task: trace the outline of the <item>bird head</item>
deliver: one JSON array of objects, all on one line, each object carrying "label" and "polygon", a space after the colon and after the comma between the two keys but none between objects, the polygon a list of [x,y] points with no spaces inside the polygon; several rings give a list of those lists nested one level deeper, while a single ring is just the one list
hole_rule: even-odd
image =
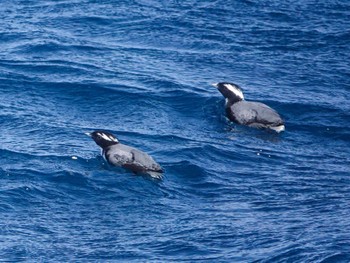
[{"label": "bird head", "polygon": [[96,144],[103,148],[119,143],[118,139],[112,134],[106,131],[104,131],[99,130],[89,133],[85,133],[89,136],[94,140]]},{"label": "bird head", "polygon": [[219,83],[211,84],[215,87],[221,92],[224,97],[233,102],[244,100],[244,96],[241,88],[237,85],[232,83],[225,82],[221,82]]}]

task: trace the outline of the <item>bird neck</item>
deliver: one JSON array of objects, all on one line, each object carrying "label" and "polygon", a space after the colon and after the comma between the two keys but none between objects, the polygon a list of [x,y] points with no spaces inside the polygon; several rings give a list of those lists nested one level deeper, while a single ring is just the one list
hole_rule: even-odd
[{"label": "bird neck", "polygon": [[108,141],[105,141],[97,143],[102,149],[104,149],[113,145],[115,145],[119,143],[120,142]]},{"label": "bird neck", "polygon": [[229,106],[240,101],[243,101],[243,99],[237,96],[233,96],[229,98],[226,98],[225,103],[226,106]]}]

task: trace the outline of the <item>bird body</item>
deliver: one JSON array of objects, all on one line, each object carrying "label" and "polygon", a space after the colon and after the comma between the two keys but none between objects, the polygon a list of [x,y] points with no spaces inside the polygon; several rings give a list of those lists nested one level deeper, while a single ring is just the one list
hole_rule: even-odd
[{"label": "bird body", "polygon": [[106,148],[103,152],[107,161],[111,164],[115,166],[120,166],[131,170],[135,172],[146,172],[148,171],[161,172],[162,170],[159,164],[155,162],[153,158],[147,154],[135,148],[119,143],[118,144],[112,145]]},{"label": "bird body", "polygon": [[264,104],[259,102],[241,101],[227,106],[226,110],[228,118],[232,121],[238,122],[238,123],[252,127],[259,128],[264,128],[277,129],[283,124],[279,115],[275,110]]},{"label": "bird body", "polygon": [[96,131],[87,134],[95,141],[95,143],[102,148],[102,154],[109,164],[116,166],[125,168],[135,173],[143,173],[148,174],[153,177],[161,178],[163,171],[160,165],[150,156],[146,153],[139,150],[133,147],[120,143],[114,135],[108,132],[104,131]]},{"label": "bird body", "polygon": [[264,128],[271,129],[277,132],[280,132],[285,130],[284,122],[278,113],[273,109],[265,104],[260,102],[246,101],[244,98],[243,93],[241,89],[238,85],[231,83],[216,83],[218,84],[213,84],[222,94],[226,99],[225,107],[227,116],[230,120],[242,125],[244,125],[256,128]]}]

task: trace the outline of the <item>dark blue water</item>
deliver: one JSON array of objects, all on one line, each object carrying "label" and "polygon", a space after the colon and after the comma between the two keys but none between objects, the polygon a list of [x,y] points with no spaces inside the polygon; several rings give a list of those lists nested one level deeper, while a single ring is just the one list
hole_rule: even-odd
[{"label": "dark blue water", "polygon": [[[150,0],[120,1],[104,0],[16,1],[3,0],[0,6],[0,227],[0,259],[7,262],[130,261],[285,262],[350,262],[350,3],[346,1],[316,1],[312,0],[274,1],[156,1]],[[246,99],[264,102],[277,110],[286,121],[286,133],[279,134],[242,127],[228,122],[223,107],[224,99],[210,83],[229,80],[242,86]],[[99,155],[99,148],[84,133],[95,129],[106,129],[116,134],[120,141],[148,152],[166,169],[165,178],[159,181],[110,168]]]}]

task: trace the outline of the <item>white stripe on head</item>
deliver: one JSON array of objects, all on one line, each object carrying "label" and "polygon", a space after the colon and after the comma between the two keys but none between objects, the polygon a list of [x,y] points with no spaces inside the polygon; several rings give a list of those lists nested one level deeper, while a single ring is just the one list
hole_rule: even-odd
[{"label": "white stripe on head", "polygon": [[235,94],[237,96],[243,100],[244,100],[244,96],[242,91],[238,88],[233,85],[226,83],[223,85],[229,90]]},{"label": "white stripe on head", "polygon": [[117,142],[119,141],[114,137],[115,136],[110,135],[108,136],[112,141]]},{"label": "white stripe on head", "polygon": [[118,141],[115,137],[107,135],[108,134],[102,133],[97,133],[97,135],[98,135],[104,139],[108,141],[111,141],[118,142]]}]

